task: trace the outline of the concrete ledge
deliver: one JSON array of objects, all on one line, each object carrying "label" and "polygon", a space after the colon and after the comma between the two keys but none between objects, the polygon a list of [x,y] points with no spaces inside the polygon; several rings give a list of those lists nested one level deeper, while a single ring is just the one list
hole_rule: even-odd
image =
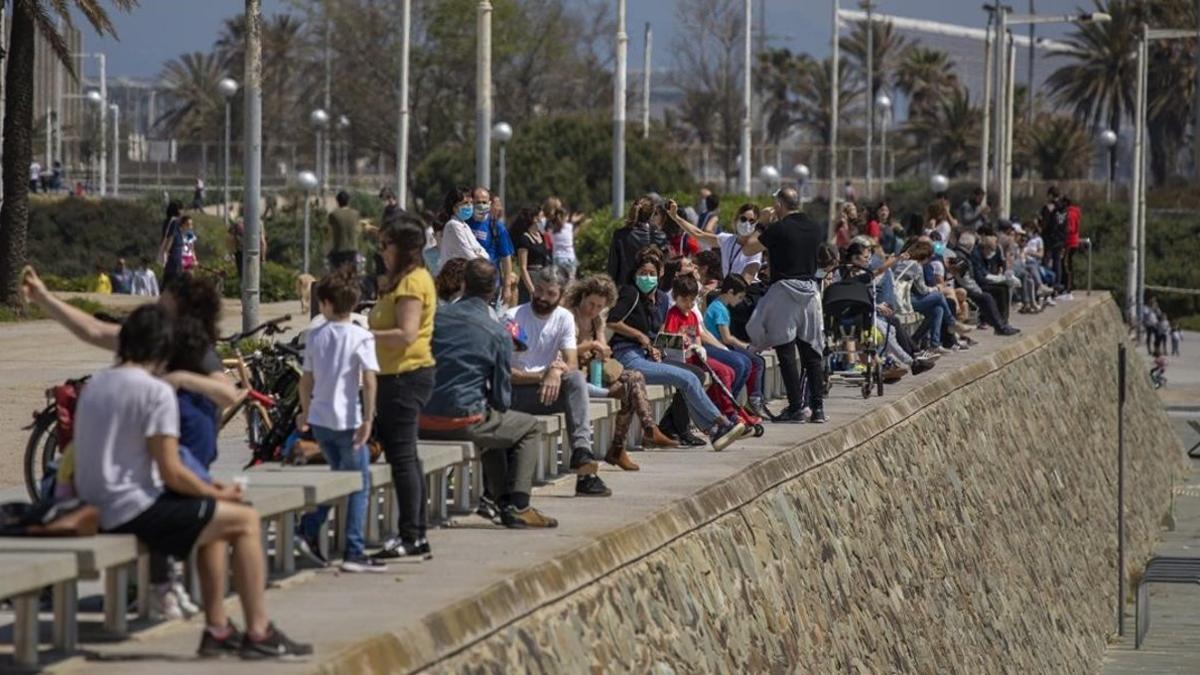
[{"label": "concrete ledge", "polygon": [[[1110,400],[1115,419],[1115,349],[1121,330],[1119,315],[1112,302],[1099,296],[1078,300],[1052,322],[963,367],[943,373],[900,398],[862,415],[854,422],[774,454],[747,467],[730,478],[662,508],[643,520],[601,535],[585,545],[546,562],[515,573],[474,596],[426,616],[416,628],[372,636],[325,658],[318,670],[325,673],[398,672],[435,668],[453,669],[450,659],[460,668],[474,646],[542,610],[603,583],[606,577],[625,569],[761,499],[782,486],[804,478],[805,474],[830,466],[885,438],[964,389],[985,382],[1003,392],[1008,386],[1006,368],[1046,350],[1064,350],[1061,358],[1090,359],[1091,379],[1080,382],[1081,392],[1051,391],[1047,406],[1060,405],[1059,414],[1072,414],[1076,396]],[[1166,463],[1145,487],[1158,487],[1166,475],[1167,490],[1146,490],[1130,499],[1130,561],[1139,560],[1137,553],[1149,550],[1157,520],[1167,509],[1170,478],[1180,474],[1181,460]],[[1129,415],[1143,420],[1130,434],[1130,448],[1152,440],[1147,429],[1162,413],[1143,378],[1131,378]],[[1109,462],[1107,448],[1080,448],[1080,461]],[[1013,396],[1042,396],[1043,392],[1028,391],[1014,378]],[[951,419],[951,433],[967,432],[957,419]],[[1156,456],[1168,457],[1177,448],[1174,440],[1170,448],[1156,451]],[[519,651],[537,649],[530,644],[512,646]],[[986,430],[978,430],[980,443],[987,445]],[[1095,533],[1101,541],[1112,538],[1108,532]],[[1112,596],[1110,589],[1096,589],[1096,594]],[[1113,386],[1106,391],[1101,383],[1110,378]],[[1058,355],[1047,355],[1050,368]],[[1112,420],[1096,419],[1095,423],[1108,425]],[[1002,448],[986,447],[986,451],[1001,452]]]}]

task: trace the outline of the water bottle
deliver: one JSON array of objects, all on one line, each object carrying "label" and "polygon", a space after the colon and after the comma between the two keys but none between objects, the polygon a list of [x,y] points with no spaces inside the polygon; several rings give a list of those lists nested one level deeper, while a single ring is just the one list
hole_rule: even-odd
[{"label": "water bottle", "polygon": [[601,360],[597,358],[593,358],[589,364],[589,381],[594,387],[602,387],[602,380],[603,366]]}]

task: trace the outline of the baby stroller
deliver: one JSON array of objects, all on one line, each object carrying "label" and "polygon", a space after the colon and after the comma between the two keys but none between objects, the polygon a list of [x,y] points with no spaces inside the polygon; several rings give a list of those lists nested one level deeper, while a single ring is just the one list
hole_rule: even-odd
[{"label": "baby stroller", "polygon": [[707,373],[713,384],[726,396],[733,402],[734,410],[738,417],[740,422],[753,431],[754,437],[763,437],[765,430],[763,420],[745,406],[738,403],[736,398],[725,384],[711,367],[706,358],[696,359]]},{"label": "baby stroller", "polygon": [[[887,338],[876,329],[876,306],[874,285],[869,281],[870,271],[854,265],[842,265],[841,280],[833,283],[823,293],[823,305],[825,340],[825,365],[826,389],[828,393],[834,377],[854,383],[861,381],[862,397],[869,398],[873,388],[880,397],[884,391],[882,349]],[[836,376],[832,374],[835,360],[849,367],[849,371]]]}]

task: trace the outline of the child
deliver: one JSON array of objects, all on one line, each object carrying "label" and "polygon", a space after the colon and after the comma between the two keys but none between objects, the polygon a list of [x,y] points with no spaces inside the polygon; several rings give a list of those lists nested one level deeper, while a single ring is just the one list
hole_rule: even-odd
[{"label": "child", "polygon": [[197,236],[194,229],[194,224],[191,216],[183,216],[180,223],[182,239],[182,249],[181,258],[182,268],[185,273],[191,272],[198,264],[196,253]]},{"label": "child", "polygon": [[88,292],[104,295],[112,294],[113,289],[110,278],[101,263],[96,263],[95,268],[95,276],[89,281]]},{"label": "child", "polygon": [[[316,293],[320,311],[327,322],[307,333],[300,390],[302,415],[300,428],[310,427],[332,470],[361,472],[364,488],[350,495],[346,517],[346,545],[341,570],[345,572],[384,572],[388,567],[367,557],[364,552],[363,529],[365,524],[369,478],[366,442],[370,438],[375,410],[377,361],[374,338],[369,331],[352,323],[349,317],[359,298],[358,285],[352,269],[328,275],[318,283]],[[301,550],[312,559],[318,532],[328,513],[327,507],[305,517],[301,524],[302,538],[309,551]],[[362,406],[358,406],[361,380]]]},{"label": "child", "polygon": [[1176,322],[1172,324],[1170,336],[1171,340],[1171,352],[1172,356],[1180,356],[1180,345],[1182,341],[1182,332],[1179,323]]},{"label": "child", "polygon": [[712,301],[705,312],[704,321],[706,329],[729,349],[747,357],[751,363],[748,387],[748,406],[760,417],[769,417],[763,398],[765,369],[765,360],[750,348],[748,343],[737,338],[730,332],[731,316],[729,308],[739,305],[745,298],[749,286],[741,274],[730,274],[721,283],[719,296]]},{"label": "child", "polygon": [[[702,344],[700,322],[694,310],[699,292],[699,285],[694,276],[685,274],[676,277],[672,286],[674,304],[667,312],[661,332],[672,334],[679,334],[683,336],[685,357],[692,365],[701,365],[700,361],[705,361],[714,374],[725,386],[727,390],[732,391],[734,374],[732,369],[714,359],[708,359]],[[709,397],[725,417],[732,423],[738,422],[734,403],[715,383],[707,389]]]},{"label": "child", "polygon": [[150,259],[142,257],[140,267],[133,273],[132,292],[134,295],[155,297],[159,295],[159,288],[156,276],[150,265]]},{"label": "child", "polygon": [[1156,381],[1164,376],[1167,365],[1167,359],[1161,350],[1157,349],[1156,348],[1154,356],[1154,365],[1151,370],[1150,374],[1152,381]]}]

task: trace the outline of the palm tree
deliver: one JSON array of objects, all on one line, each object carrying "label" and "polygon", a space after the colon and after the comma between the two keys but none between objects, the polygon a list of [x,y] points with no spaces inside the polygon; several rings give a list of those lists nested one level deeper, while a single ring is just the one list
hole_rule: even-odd
[{"label": "palm tree", "polygon": [[929,108],[922,114],[916,117],[911,117],[905,130],[911,143],[905,163],[912,167],[923,161],[929,162],[932,168],[952,178],[967,172],[972,162],[978,160],[982,112],[980,108],[971,104],[967,91],[962,87],[955,87],[946,95],[929,104]]},{"label": "palm tree", "polygon": [[[4,200],[0,210],[0,302],[15,304],[17,300],[18,273],[26,263],[26,244],[29,214],[28,196],[33,128],[34,32],[40,33],[74,78],[75,74],[69,48],[55,25],[54,14],[68,26],[73,25],[73,9],[84,15],[97,33],[117,36],[103,4],[96,0],[13,0],[10,43],[5,61],[7,69],[4,80],[6,95],[3,136],[3,162]],[[137,5],[137,0],[110,0],[120,10],[129,11]]]},{"label": "palm tree", "polygon": [[1076,118],[1044,113],[1037,116],[1029,134],[1031,166],[1046,180],[1059,180],[1085,177],[1091,165],[1094,143],[1086,125]]},{"label": "palm tree", "polygon": [[206,142],[218,137],[222,129],[222,115],[223,103],[217,89],[218,83],[227,73],[218,56],[212,53],[193,52],[172,60],[166,64],[161,80],[169,90],[176,105],[170,109],[154,122],[175,136],[198,142]]},{"label": "palm tree", "polygon": [[[909,46],[908,40],[896,32],[891,22],[873,21],[873,81],[870,88],[870,94],[873,98],[879,91],[889,88],[894,72]],[[864,20],[854,23],[851,33],[841,39],[840,44],[848,58],[849,71],[848,75],[865,84],[867,69],[867,24]]]},{"label": "palm tree", "polygon": [[918,46],[913,46],[906,50],[896,70],[895,80],[897,88],[906,95],[909,101],[909,118],[919,117],[930,112],[936,103],[958,88],[958,78],[954,71],[955,65],[946,52]]},{"label": "palm tree", "polygon": [[756,90],[762,93],[762,112],[766,121],[766,143],[777,144],[796,126],[796,105],[791,84],[808,76],[808,71],[819,66],[808,54],[793,54],[788,48],[766,50],[760,54],[754,72]]},{"label": "palm tree", "polygon": [[[826,58],[818,66],[806,68],[798,80],[796,93],[798,97],[795,117],[798,124],[813,135],[820,146],[825,147],[830,144],[832,133],[831,125],[832,117],[831,81],[832,59]],[[848,111],[852,108],[861,96],[862,90],[855,87],[848,79],[839,78],[839,123],[844,122]]]}]

